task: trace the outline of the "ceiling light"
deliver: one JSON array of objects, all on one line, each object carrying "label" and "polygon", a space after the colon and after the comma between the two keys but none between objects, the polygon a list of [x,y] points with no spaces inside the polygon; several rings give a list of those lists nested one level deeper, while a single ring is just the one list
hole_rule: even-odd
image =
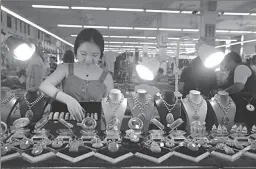
[{"label": "ceiling light", "polygon": [[121,45],[109,45],[109,47],[121,47]]},{"label": "ceiling light", "polygon": [[108,36],[111,38],[128,38],[128,36]]},{"label": "ceiling light", "polygon": [[8,9],[3,6],[1,6],[1,10],[2,10],[16,18],[36,28],[57,39],[68,45],[73,47],[74,46],[70,43],[61,38],[54,34],[39,26],[23,17],[12,11]]},{"label": "ceiling light", "polygon": [[183,29],[183,31],[190,32],[198,32],[200,30],[198,29]]},{"label": "ceiling light", "polygon": [[179,44],[182,46],[195,46],[195,44]]},{"label": "ceiling light", "polygon": [[106,35],[102,36],[106,38],[110,36],[104,36]]},{"label": "ceiling light", "polygon": [[71,9],[85,10],[107,10],[107,8],[101,7],[71,7]]},{"label": "ceiling light", "polygon": [[216,30],[217,33],[228,33],[230,31],[228,30]]},{"label": "ceiling light", "polygon": [[126,44],[139,44],[139,42],[123,42]]},{"label": "ceiling light", "polygon": [[256,16],[256,13],[252,13],[249,15],[253,16]]},{"label": "ceiling light", "polygon": [[146,39],[146,37],[138,36],[129,36],[129,38],[134,39]]},{"label": "ceiling light", "polygon": [[236,15],[240,16],[243,15],[241,16],[250,15],[250,13],[238,13],[228,12],[224,12],[223,15]]},{"label": "ceiling light", "polygon": [[228,46],[229,47],[235,45],[240,44],[244,43],[243,44],[247,43],[254,42],[256,41],[256,39],[251,39],[253,40],[248,40],[240,42],[236,42],[224,45],[217,46],[214,48],[227,47]]},{"label": "ceiling light", "polygon": [[134,48],[134,46],[121,46],[124,48]]},{"label": "ceiling light", "polygon": [[51,9],[69,9],[69,7],[67,6],[57,6],[43,5],[32,5],[33,8],[38,8]]},{"label": "ceiling light", "polygon": [[134,30],[157,30],[159,28],[143,28],[135,27]]},{"label": "ceiling light", "polygon": [[147,37],[147,39],[156,39],[156,37]]},{"label": "ceiling light", "polygon": [[82,26],[85,28],[89,28],[102,29],[108,29],[108,26]]},{"label": "ceiling light", "polygon": [[136,48],[144,48],[141,46],[133,46]]},{"label": "ceiling light", "polygon": [[108,43],[115,44],[122,44],[124,42],[110,42]]},{"label": "ceiling light", "polygon": [[148,46],[148,49],[152,48],[150,49],[155,49],[157,47],[153,46]]},{"label": "ceiling light", "polygon": [[159,30],[164,31],[182,31],[182,29],[178,29],[164,28],[159,28]]},{"label": "ceiling light", "polygon": [[70,25],[58,24],[57,26],[59,27],[63,27],[74,28],[82,28],[82,25]]},{"label": "ceiling light", "polygon": [[193,11],[181,11],[182,14],[192,14]]},{"label": "ceiling light", "polygon": [[146,12],[160,13],[180,13],[180,11],[166,10],[146,10]]},{"label": "ceiling light", "polygon": [[157,43],[149,42],[140,42],[140,44],[147,45],[155,45]]},{"label": "ceiling light", "polygon": [[132,30],[134,28],[132,27],[118,27],[110,26],[109,29],[119,29]]},{"label": "ceiling light", "polygon": [[123,11],[136,12],[144,12],[144,9],[136,9],[122,8],[109,8],[110,11]]},{"label": "ceiling light", "polygon": [[215,41],[232,41],[230,42],[234,41],[238,41],[237,40],[231,39],[215,39]]},{"label": "ceiling light", "polygon": [[180,38],[171,37],[169,38],[167,39],[169,40],[179,40]]},{"label": "ceiling light", "polygon": [[230,31],[230,33],[253,33],[253,31]]}]

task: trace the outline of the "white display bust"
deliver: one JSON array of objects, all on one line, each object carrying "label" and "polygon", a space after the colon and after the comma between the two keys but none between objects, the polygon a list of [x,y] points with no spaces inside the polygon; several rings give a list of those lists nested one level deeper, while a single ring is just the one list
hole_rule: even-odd
[{"label": "white display bust", "polygon": [[[205,122],[206,117],[207,113],[207,103],[203,98],[200,91],[192,90],[191,90],[187,96],[187,98],[181,100],[184,106],[185,110],[184,112],[185,112],[187,119],[187,124],[186,128],[190,133],[190,126],[193,121],[200,121],[201,123]],[[196,113],[195,109],[192,104],[189,100],[190,100],[197,105],[196,107],[198,108],[197,113]],[[198,116],[198,119],[193,118],[194,116]],[[201,101],[202,103],[200,107],[199,105],[200,105]]]},{"label": "white display bust", "polygon": [[[154,115],[154,104],[153,99],[151,95],[147,93],[147,91],[143,89],[138,89],[134,95],[133,96],[133,97],[128,99],[128,103],[131,110],[132,117],[137,117],[144,113],[145,118],[143,121],[143,128],[142,130],[144,133],[148,131],[150,122]],[[137,100],[140,103],[136,103],[136,98]],[[146,105],[145,106],[145,107],[142,106]],[[134,98],[135,96],[135,100]]]},{"label": "white display bust", "polygon": [[[218,94],[217,94],[210,100],[210,104],[211,104],[214,111],[216,115],[218,122],[218,124],[225,125],[225,127],[229,130],[231,129],[234,124],[234,120],[236,112],[236,106],[232,99],[227,92],[223,91],[219,91]],[[223,118],[225,117],[225,113],[221,107],[220,107],[219,103],[228,110],[226,115],[227,119],[228,117],[229,123],[225,124],[223,122]],[[229,107],[231,108],[228,108]]]},{"label": "white display bust", "polygon": [[126,110],[127,106],[127,100],[126,98],[122,98],[124,97],[120,90],[116,89],[112,89],[107,97],[102,100],[102,107],[104,115],[106,122],[106,124],[107,126],[114,115],[120,122],[118,128],[120,130],[123,118],[124,118],[124,114]]}]

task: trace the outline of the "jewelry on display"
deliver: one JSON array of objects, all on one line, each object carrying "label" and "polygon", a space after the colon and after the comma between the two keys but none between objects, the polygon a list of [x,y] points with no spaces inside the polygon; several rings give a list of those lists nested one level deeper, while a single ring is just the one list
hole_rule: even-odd
[{"label": "jewelry on display", "polygon": [[62,118],[60,118],[58,119],[60,123],[61,123],[65,126],[70,129],[74,127],[71,123],[69,123]]},{"label": "jewelry on display", "polygon": [[81,140],[74,140],[70,142],[70,146],[69,151],[72,152],[78,152],[80,146],[83,144]]},{"label": "jewelry on display", "polygon": [[223,106],[217,98],[215,95],[214,99],[216,103],[217,101],[217,103],[222,111],[223,111],[225,115],[224,116],[222,119],[222,123],[225,124],[226,124],[230,123],[230,119],[228,117],[228,113],[231,108],[232,102],[232,100],[229,96],[229,102],[227,107]]},{"label": "jewelry on display", "polygon": [[10,96],[5,100],[1,102],[1,107],[2,107],[12,100],[15,96],[15,94],[13,94]]},{"label": "jewelry on display", "polygon": [[2,145],[1,146],[1,156],[2,156],[8,153],[11,149],[11,144],[4,144]]},{"label": "jewelry on display", "polygon": [[172,123],[167,125],[167,127],[168,127],[173,130],[177,128],[183,123],[185,122],[180,118],[179,118]]},{"label": "jewelry on display", "polygon": [[155,118],[154,117],[151,121],[153,124],[161,130],[164,130],[165,126],[164,128],[164,125]]},{"label": "jewelry on display", "polygon": [[39,129],[45,126],[48,122],[48,118],[46,117],[43,118],[37,122],[35,126],[35,130],[38,129]]},{"label": "jewelry on display", "polygon": [[13,125],[16,130],[17,129],[23,128],[27,126],[30,122],[31,121],[27,118],[20,118],[16,120],[13,122]]},{"label": "jewelry on display", "polygon": [[63,146],[63,143],[61,139],[54,139],[52,142],[52,147],[55,148],[59,148]]},{"label": "jewelry on display", "polygon": [[148,106],[151,101],[152,97],[151,99],[151,95],[150,94],[148,99],[145,103],[141,103],[140,100],[139,102],[135,94],[133,92],[132,97],[135,104],[133,108],[131,109],[133,110],[137,107],[139,108],[140,112],[141,113],[137,116],[143,121],[144,121],[146,117],[144,111],[147,106]]},{"label": "jewelry on display", "polygon": [[118,151],[120,147],[118,143],[114,142],[112,142],[108,144],[108,150],[111,152],[117,152]]},{"label": "jewelry on display", "polygon": [[253,125],[252,130],[251,128],[251,132],[252,134],[256,133],[256,125]]},{"label": "jewelry on display", "polygon": [[30,139],[24,138],[26,139],[21,140],[20,143],[20,148],[23,150],[28,149],[31,145],[32,143]]},{"label": "jewelry on display", "polygon": [[40,155],[43,151],[43,146],[39,144],[35,144],[31,152],[32,154],[38,156],[36,155]]},{"label": "jewelry on display", "polygon": [[6,133],[8,128],[7,129],[7,124],[5,122],[1,121],[1,137]]},{"label": "jewelry on display", "polygon": [[190,99],[188,95],[186,96],[188,97],[186,97],[188,101],[191,105],[193,107],[194,111],[194,113],[196,114],[192,115],[193,120],[197,121],[200,119],[200,115],[199,117],[198,112],[202,105],[204,100],[203,99],[202,95],[201,97],[201,101],[198,103],[196,103]]},{"label": "jewelry on display", "polygon": [[34,115],[33,110],[32,112],[32,107],[36,105],[44,96],[44,95],[42,92],[41,94],[36,100],[31,103],[27,100],[27,91],[24,95],[24,99],[28,107],[28,109],[25,115],[25,117],[30,118],[28,119],[32,119]]},{"label": "jewelry on display", "polygon": [[153,141],[151,144],[150,149],[153,153],[160,153],[161,152],[161,148],[159,144],[158,143]]},{"label": "jewelry on display", "polygon": [[85,118],[82,122],[83,123],[81,123],[76,124],[80,126],[84,129],[83,130],[89,131],[93,131],[97,125],[97,123],[93,118],[89,117]]},{"label": "jewelry on display", "polygon": [[166,147],[171,148],[173,148],[175,145],[174,139],[173,138],[171,139],[166,138],[165,141],[165,143]]},{"label": "jewelry on display", "polygon": [[140,134],[141,134],[141,131],[143,127],[143,122],[140,118],[134,117],[135,118],[131,118],[128,122],[128,124],[129,128],[133,130],[135,132],[133,133]]},{"label": "jewelry on display", "polygon": [[246,109],[251,112],[255,111],[255,107],[250,103],[254,98],[252,95],[252,98],[249,100],[248,100],[244,98],[243,99],[249,103],[246,105]]}]

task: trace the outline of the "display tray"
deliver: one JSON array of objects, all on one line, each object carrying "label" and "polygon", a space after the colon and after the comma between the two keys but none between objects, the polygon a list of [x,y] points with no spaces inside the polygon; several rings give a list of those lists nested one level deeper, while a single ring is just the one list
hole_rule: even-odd
[{"label": "display tray", "polygon": [[3,155],[1,155],[1,162],[6,162],[4,161],[12,160],[21,156],[21,154],[15,150],[13,149],[11,150],[10,151]]},{"label": "display tray", "polygon": [[140,138],[140,141],[136,143],[131,141],[128,139],[123,138],[122,142],[122,146],[125,148],[129,149],[132,153],[134,153],[143,148],[142,147],[143,138]]},{"label": "display tray", "polygon": [[248,157],[252,158],[256,160],[256,150],[250,150],[246,151],[242,154]]},{"label": "display tray", "polygon": [[204,147],[200,147],[198,151],[193,151],[191,150],[186,147],[182,146],[183,147],[177,147],[179,148],[175,149],[174,155],[179,157],[182,158],[198,163],[199,162],[210,155],[210,154]]},{"label": "display tray", "polygon": [[35,163],[46,160],[55,156],[55,154],[49,150],[45,149],[44,149],[42,153],[39,155],[35,155],[31,153],[31,150],[26,150],[25,152],[21,153],[21,155],[23,158],[31,163]]},{"label": "display tray", "polygon": [[61,147],[56,148],[51,145],[51,144],[47,146],[48,149],[52,151],[57,152],[68,147],[68,143],[63,144]]},{"label": "display tray", "polygon": [[74,163],[78,162],[82,160],[90,157],[94,155],[94,152],[93,152],[89,149],[85,147],[81,146],[80,146],[78,150],[78,152],[71,152],[69,151],[69,147],[67,147],[63,149],[56,153],[56,157],[57,156],[61,158],[71,162]]},{"label": "display tray", "polygon": [[242,156],[243,152],[242,150],[233,149],[235,153],[233,154],[228,154],[223,150],[217,149],[213,151],[212,150],[211,154],[222,159],[233,162]]},{"label": "display tray", "polygon": [[20,145],[15,145],[14,148],[20,151],[23,151],[32,150],[33,146],[34,145],[31,145],[27,148],[26,149],[22,149],[21,150]]},{"label": "display tray", "polygon": [[109,162],[113,164],[115,164],[128,158],[132,157],[134,155],[130,150],[125,148],[121,146],[117,152],[110,152],[107,147],[102,149],[97,152],[96,152],[94,156],[98,158]]},{"label": "display tray", "polygon": [[155,153],[151,151],[151,150],[147,148],[144,148],[140,150],[135,153],[135,157],[136,156],[140,158],[148,160],[155,163],[160,163],[166,160],[173,155],[173,152],[170,152],[170,150],[165,148],[161,148],[161,152],[159,153]]}]

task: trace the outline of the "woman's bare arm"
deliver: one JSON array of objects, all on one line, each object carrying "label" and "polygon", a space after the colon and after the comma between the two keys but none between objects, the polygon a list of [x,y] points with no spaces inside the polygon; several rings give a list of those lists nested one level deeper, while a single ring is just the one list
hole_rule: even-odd
[{"label": "woman's bare arm", "polygon": [[58,88],[54,87],[57,86],[66,76],[67,69],[67,65],[65,64],[60,64],[57,69],[49,76],[42,82],[39,88],[41,91],[50,97],[51,97],[63,103],[66,103],[66,100],[71,97],[63,92],[61,92]]},{"label": "woman's bare arm", "polygon": [[114,88],[113,78],[112,80],[112,75],[110,74],[108,74],[104,82],[104,84],[105,84],[107,88],[107,92],[104,94],[107,95],[110,91],[111,90]]}]

